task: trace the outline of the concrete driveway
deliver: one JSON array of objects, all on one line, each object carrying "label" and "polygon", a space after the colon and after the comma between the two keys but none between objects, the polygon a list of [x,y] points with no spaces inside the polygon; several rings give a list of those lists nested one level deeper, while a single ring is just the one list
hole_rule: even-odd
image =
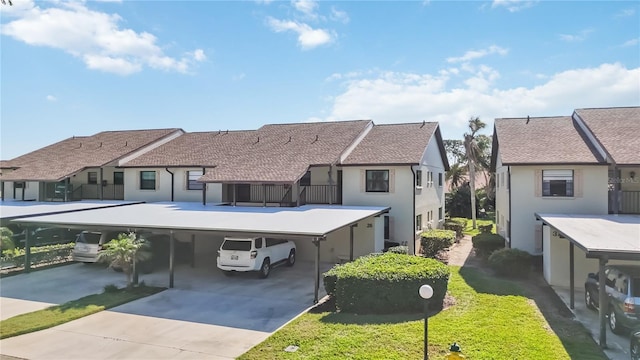
[{"label": "concrete driveway", "polygon": [[[272,333],[311,306],[313,297],[313,267],[311,263],[299,262],[292,268],[281,267],[274,270],[268,279],[257,279],[254,274],[239,274],[228,278],[212,267],[194,269],[183,265],[175,269],[175,288],[115,308],[46,330],[3,340],[0,345],[2,354],[31,359],[154,359],[167,358],[190,359],[233,359],[265,339]],[[141,276],[141,280],[151,285],[168,286],[168,275],[165,271]]]},{"label": "concrete driveway", "polygon": [[[599,326],[599,318],[597,310],[591,310],[586,308],[584,300],[584,289],[575,289],[575,307],[572,311],[577,319],[585,328],[589,330],[597,344],[598,343],[600,331]],[[611,332],[607,325],[606,331],[607,343],[608,348],[604,350],[608,358],[612,360],[627,360],[630,358],[629,351],[629,337],[626,335],[618,335]],[[568,288],[564,288],[552,287],[569,308],[570,298],[570,293]]]}]

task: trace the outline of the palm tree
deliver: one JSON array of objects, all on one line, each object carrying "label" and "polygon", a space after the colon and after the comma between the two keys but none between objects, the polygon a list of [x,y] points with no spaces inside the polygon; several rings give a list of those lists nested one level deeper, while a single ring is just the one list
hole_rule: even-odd
[{"label": "palm tree", "polygon": [[472,223],[473,229],[477,229],[476,222],[476,208],[475,185],[475,170],[476,166],[480,165],[479,162],[482,157],[482,151],[478,145],[477,140],[477,132],[487,126],[477,117],[472,117],[469,121],[468,125],[471,133],[464,133],[464,144],[466,156],[468,161],[469,175],[471,205]]},{"label": "palm tree", "polygon": [[147,248],[147,244],[144,239],[137,238],[135,233],[132,232],[127,234],[123,233],[119,234],[117,239],[112,239],[109,243],[105,244],[104,249],[98,254],[98,261],[109,263],[109,267],[121,269],[127,279],[127,287],[132,287],[132,277],[134,270],[134,261],[147,260],[151,255]]},{"label": "palm tree", "polygon": [[463,185],[466,180],[465,174],[466,174],[465,166],[458,163],[454,163],[450,168],[450,170],[446,174],[445,180],[449,183],[451,187],[451,191],[458,188]]}]

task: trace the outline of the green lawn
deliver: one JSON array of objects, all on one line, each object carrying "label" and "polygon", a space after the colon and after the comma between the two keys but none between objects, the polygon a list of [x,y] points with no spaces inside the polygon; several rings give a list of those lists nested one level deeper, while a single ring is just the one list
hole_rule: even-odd
[{"label": "green lawn", "polygon": [[472,219],[467,219],[467,222],[466,227],[463,232],[465,235],[474,236],[479,234],[480,233],[479,226],[482,225],[486,225],[493,224],[492,232],[496,234],[496,228],[493,219],[481,219],[483,220],[477,219],[476,222],[476,229],[473,229],[472,223]]},{"label": "green lawn", "polygon": [[130,289],[119,289],[115,291],[91,295],[59,305],[54,306],[41,310],[16,316],[2,321],[0,321],[0,339],[11,337],[45,329],[55,326],[110,308],[147,296],[160,292],[165,289],[162,288],[141,286]]},{"label": "green lawn", "polygon": [[[449,292],[455,299],[455,305],[431,317],[429,321],[429,356],[435,359],[443,358],[451,342],[458,342],[467,358],[476,360],[483,359],[606,359],[601,351],[581,325],[572,321],[548,324],[540,313],[515,282],[493,278],[477,270],[466,268],[452,267],[452,275],[449,286]],[[243,360],[261,359],[422,359],[423,345],[423,314],[383,315],[358,315],[342,313],[306,313],[239,358]],[[295,345],[300,348],[294,353],[283,352],[288,345]],[[554,327],[559,329],[560,337],[553,332]]]}]

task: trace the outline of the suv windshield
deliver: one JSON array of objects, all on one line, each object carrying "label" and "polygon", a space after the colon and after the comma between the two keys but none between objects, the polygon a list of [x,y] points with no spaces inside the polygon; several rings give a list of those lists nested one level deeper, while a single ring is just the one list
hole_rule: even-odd
[{"label": "suv windshield", "polygon": [[90,244],[99,244],[100,239],[101,235],[100,233],[82,233],[78,238],[78,242]]},{"label": "suv windshield", "polygon": [[250,251],[251,249],[251,241],[229,240],[225,240],[222,246],[223,251],[224,250],[231,250],[246,251]]}]

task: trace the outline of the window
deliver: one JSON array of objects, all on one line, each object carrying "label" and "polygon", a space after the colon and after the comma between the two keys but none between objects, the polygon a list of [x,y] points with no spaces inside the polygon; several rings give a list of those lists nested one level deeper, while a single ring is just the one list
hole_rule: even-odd
[{"label": "window", "polygon": [[430,187],[434,186],[433,185],[433,172],[428,172],[427,186]]},{"label": "window", "polygon": [[384,238],[385,240],[389,240],[390,238],[390,221],[389,216],[384,216]]},{"label": "window", "polygon": [[88,178],[87,183],[90,184],[97,184],[97,172],[88,172]]},{"label": "window", "polygon": [[422,215],[420,214],[416,216],[416,231],[421,231],[422,229]]},{"label": "window", "polygon": [[307,171],[304,176],[300,179],[300,186],[310,186],[311,184],[311,172],[309,171]]},{"label": "window", "polygon": [[203,189],[205,184],[197,180],[202,176],[203,176],[203,172],[202,170],[198,170],[196,171],[187,171],[187,179],[188,181],[187,186],[187,190],[201,190]]},{"label": "window", "polygon": [[443,186],[443,173],[438,173],[438,186],[441,187]]},{"label": "window", "polygon": [[14,182],[14,189],[22,189],[26,187],[25,184],[25,182]]},{"label": "window", "polygon": [[389,170],[366,170],[366,192],[389,192]]},{"label": "window", "polygon": [[543,170],[542,191],[542,196],[553,196],[572,197],[574,194],[573,170]]},{"label": "window", "polygon": [[416,170],[416,187],[422,187],[422,170]]},{"label": "window", "polygon": [[124,183],[124,173],[122,172],[114,172],[113,175],[113,181],[114,185],[123,185]]},{"label": "window", "polygon": [[441,207],[439,207],[439,220],[442,220],[443,218],[443,208]]},{"label": "window", "polygon": [[140,189],[143,190],[155,190],[156,188],[156,172],[154,171],[141,171],[140,174]]}]

